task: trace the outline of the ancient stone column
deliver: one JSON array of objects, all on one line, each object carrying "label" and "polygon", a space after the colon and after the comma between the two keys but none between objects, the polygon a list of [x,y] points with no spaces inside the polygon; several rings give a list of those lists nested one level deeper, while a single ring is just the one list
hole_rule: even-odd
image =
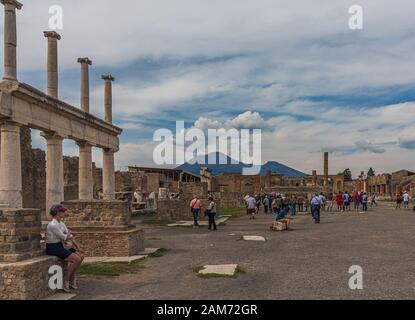
[{"label": "ancient stone column", "polygon": [[89,113],[89,65],[92,65],[92,61],[88,58],[78,58],[78,63],[82,64],[81,65],[81,110],[82,110]]},{"label": "ancient stone column", "polygon": [[114,156],[114,152],[111,150],[103,150],[103,169],[102,173],[103,183],[103,189],[104,199],[107,200],[115,200],[115,177]]},{"label": "ancient stone column", "polygon": [[328,184],[329,172],[329,154],[330,153],[326,152],[324,154],[324,185],[327,186]]},{"label": "ancient stone column", "polygon": [[[115,200],[115,175],[114,156],[114,152],[111,150],[103,150],[103,169],[102,173],[103,181],[103,192],[105,200]],[[115,79],[110,75],[103,75],[102,78],[105,82],[105,98],[104,96],[105,104],[105,121],[112,124],[112,82]]]},{"label": "ancient stone column", "polygon": [[17,62],[16,63],[17,42],[16,19],[16,9],[22,9],[22,4],[15,0],[0,0],[1,3],[5,6],[4,27],[4,71],[3,80],[17,80],[17,72],[16,68]]},{"label": "ancient stone column", "polygon": [[47,145],[46,175],[46,212],[48,213],[50,208],[55,204],[60,204],[64,199],[64,182],[63,159],[63,150],[62,146],[63,138],[55,134],[51,133],[43,133],[42,136],[46,139]]},{"label": "ancient stone column", "polygon": [[112,123],[112,81],[116,80],[110,75],[103,75],[102,78],[105,82],[105,95],[104,99],[105,111],[105,121],[111,123]]},{"label": "ancient stone column", "polygon": [[48,44],[47,67],[47,79],[48,95],[58,99],[58,50],[57,41],[61,39],[61,36],[57,32],[53,31],[45,31],[44,34],[45,37],[48,38]]},{"label": "ancient stone column", "polygon": [[20,136],[20,127],[16,123],[10,122],[5,122],[1,124],[1,144],[0,167],[0,204],[5,204],[11,208],[22,208],[23,205],[22,200],[22,178],[21,159]]},{"label": "ancient stone column", "polygon": [[79,200],[89,200],[93,199],[93,183],[92,160],[92,147],[89,143],[85,142],[78,142],[79,150]]}]

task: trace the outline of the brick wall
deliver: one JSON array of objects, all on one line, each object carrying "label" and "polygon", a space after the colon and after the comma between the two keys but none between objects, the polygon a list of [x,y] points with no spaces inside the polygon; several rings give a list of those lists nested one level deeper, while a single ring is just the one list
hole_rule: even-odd
[{"label": "brick wall", "polygon": [[128,226],[131,219],[131,207],[128,202],[118,201],[107,201],[103,200],[99,201],[96,200],[88,201],[75,200],[77,201],[66,201],[62,204],[68,209],[65,220],[66,224],[71,227],[119,227]]},{"label": "brick wall", "polygon": [[40,246],[40,242],[41,238],[40,233],[41,227],[40,214],[39,210],[31,209],[2,209],[0,212],[0,262],[16,262],[32,258],[41,255],[43,251]]}]

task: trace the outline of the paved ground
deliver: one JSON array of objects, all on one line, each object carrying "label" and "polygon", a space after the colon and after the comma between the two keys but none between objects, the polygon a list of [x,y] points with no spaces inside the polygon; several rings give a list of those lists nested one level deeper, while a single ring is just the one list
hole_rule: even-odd
[{"label": "paved ground", "polygon": [[[310,216],[297,216],[292,226],[294,230],[286,232],[275,232],[268,230],[273,217],[262,214],[254,221],[250,221],[245,217],[230,221],[217,232],[210,232],[205,228],[200,229],[161,227],[146,227],[147,246],[171,249],[162,258],[149,258],[144,262],[145,268],[137,274],[130,275],[126,274],[116,278],[82,278],[77,299],[294,299],[415,299],[415,211],[397,211],[384,205],[365,214],[353,213],[343,213],[323,214],[321,225],[313,225]],[[203,279],[196,276],[192,269],[198,266],[209,264],[234,264],[238,264],[246,273],[234,278],[221,278]],[[360,265],[364,271],[364,290],[350,290],[348,286],[350,275],[348,271],[351,265]],[[242,235],[258,235],[266,238],[268,242],[240,241]]]}]

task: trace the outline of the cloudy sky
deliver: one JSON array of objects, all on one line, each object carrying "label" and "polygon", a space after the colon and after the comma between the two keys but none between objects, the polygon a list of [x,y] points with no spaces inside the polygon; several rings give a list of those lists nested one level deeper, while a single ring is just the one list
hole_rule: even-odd
[{"label": "cloudy sky", "polygon": [[[99,75],[106,73],[114,74],[114,122],[125,130],[121,138],[121,149],[116,158],[118,168],[129,164],[152,165],[153,133],[158,128],[174,128],[176,120],[184,120],[187,127],[209,128],[232,124],[237,128],[263,128],[262,161],[275,160],[306,172],[316,169],[322,172],[322,151],[331,152],[330,172],[334,174],[350,166],[355,174],[372,166],[378,173],[404,168],[415,171],[415,71],[415,32],[414,25],[415,7],[412,0],[335,0],[123,0],[119,1],[101,0],[45,0],[23,1],[24,7],[18,14],[18,79],[46,90],[46,40],[41,32],[48,29],[49,6],[62,5],[64,22],[60,44],[60,98],[79,106],[79,66],[76,62],[78,57],[88,56],[94,61],[91,70],[91,109],[93,114],[103,117],[103,83]],[[362,5],[364,12],[364,30],[349,30],[349,7],[354,4]],[[65,141],[65,155],[76,155],[77,149],[73,143]],[[44,143],[35,131],[32,144],[44,148]],[[94,160],[100,165],[100,151],[94,150]]]}]

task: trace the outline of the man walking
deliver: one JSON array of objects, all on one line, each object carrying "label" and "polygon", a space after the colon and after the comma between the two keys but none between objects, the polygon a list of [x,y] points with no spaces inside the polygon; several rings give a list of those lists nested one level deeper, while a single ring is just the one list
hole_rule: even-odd
[{"label": "man walking", "polygon": [[361,197],[362,206],[363,212],[367,212],[368,208],[367,203],[368,205],[368,197],[366,193],[367,192],[364,192]]},{"label": "man walking", "polygon": [[193,215],[194,223],[193,228],[195,228],[199,227],[198,220],[199,220],[199,216],[201,209],[202,205],[200,199],[199,200],[196,196],[192,201],[191,199],[190,205],[191,211]]},{"label": "man walking", "polygon": [[319,224],[320,222],[320,211],[322,206],[322,202],[318,194],[315,194],[312,199],[311,202],[311,208],[312,216],[315,222],[315,224]]}]

